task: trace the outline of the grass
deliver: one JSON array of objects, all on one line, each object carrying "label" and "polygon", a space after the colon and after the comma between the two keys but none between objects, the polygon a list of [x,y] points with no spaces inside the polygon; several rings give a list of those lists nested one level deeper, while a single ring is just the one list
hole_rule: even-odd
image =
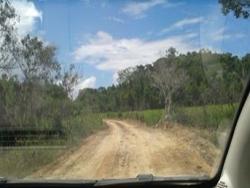
[{"label": "grass", "polygon": [[65,121],[64,120],[63,126],[65,129],[67,134],[68,140],[68,144],[71,145],[78,145],[79,142],[85,137],[95,132],[104,128],[102,120],[103,118],[102,114],[96,113],[89,113],[79,116],[73,117]]},{"label": "grass", "polygon": [[102,118],[101,114],[83,114],[83,115],[70,118],[71,119],[64,120],[63,127],[66,131],[67,137],[65,148],[59,147],[56,149],[53,148],[41,149],[35,147],[14,149],[4,149],[0,150],[0,176],[12,178],[23,178],[30,175],[43,166],[52,162],[56,159],[66,150],[70,149],[73,147],[77,147],[81,140],[91,134],[99,130],[103,129]]},{"label": "grass", "polygon": [[39,149],[33,148],[27,149],[22,148],[18,149],[14,149],[2,150],[0,152],[0,172],[1,176],[11,178],[22,178],[33,173],[34,172],[42,166],[47,164],[52,161],[59,156],[62,151],[63,150],[53,149]]},{"label": "grass", "polygon": [[234,116],[234,114],[237,108],[237,104],[230,105],[226,104],[222,104],[224,105],[209,105],[205,106],[187,107],[177,108],[175,113],[174,115],[174,119],[178,122],[188,125],[195,126],[212,129],[223,128],[227,127],[227,126],[232,120]]},{"label": "grass", "polygon": [[154,126],[162,117],[164,114],[164,110],[160,109],[156,109],[154,110],[149,110],[139,111],[121,112],[109,112],[104,115],[109,118],[114,118],[129,119],[138,120],[143,122],[150,126]]},{"label": "grass", "polygon": [[[204,106],[184,107],[180,107],[176,108],[173,114],[173,121],[180,123],[184,125],[207,128],[216,129],[219,127],[225,127],[232,119],[237,108],[237,104],[230,105],[226,104],[222,105],[208,105]],[[136,111],[124,112],[110,112],[105,114],[109,118],[113,118],[130,119],[137,120],[141,121],[145,123],[149,126],[153,126],[157,124],[163,117],[164,113],[164,109],[157,109],[153,110]]]}]

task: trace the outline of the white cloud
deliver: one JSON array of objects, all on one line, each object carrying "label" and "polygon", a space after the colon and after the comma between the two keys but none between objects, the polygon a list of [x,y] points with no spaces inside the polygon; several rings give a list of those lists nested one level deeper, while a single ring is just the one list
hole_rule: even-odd
[{"label": "white cloud", "polygon": [[75,87],[73,93],[73,99],[75,99],[78,95],[80,90],[87,88],[95,88],[96,86],[96,77],[92,76],[90,77],[85,79],[79,80],[79,82]]},{"label": "white cloud", "polygon": [[147,41],[137,38],[130,38],[132,39],[125,38],[117,39],[113,38],[110,34],[100,31],[96,35],[90,38],[88,42],[82,45],[74,51],[74,57],[76,61],[80,62],[82,61],[86,63],[94,65],[97,69],[104,70],[108,70],[116,72],[125,68],[138,65],[150,64],[165,54],[166,49],[170,47],[175,47],[179,52],[184,53],[188,51],[196,50],[198,47],[193,44],[191,40],[198,36],[194,33],[191,33],[179,36],[175,36],[169,37],[159,40]]},{"label": "white cloud", "polygon": [[218,41],[226,40],[230,39],[241,38],[245,37],[245,35],[241,33],[228,33],[227,34],[226,29],[227,28],[223,27],[218,30],[210,34],[210,36],[211,40]]},{"label": "white cloud", "polygon": [[216,31],[211,34],[210,35],[211,39],[215,41],[219,41],[227,38],[230,36],[224,34],[225,32],[225,28],[223,27],[221,28],[220,29]]},{"label": "white cloud", "polygon": [[174,27],[178,27],[176,28],[182,27],[188,25],[197,24],[203,21],[204,20],[203,17],[195,17],[197,18],[193,18],[187,19],[187,18],[177,22],[174,24]]},{"label": "white cloud", "polygon": [[171,31],[175,29],[183,28],[185,26],[191,25],[198,24],[202,23],[204,20],[204,18],[202,17],[195,17],[193,18],[186,18],[179,21],[178,21],[172,25],[162,30],[160,33],[163,34],[167,32]]},{"label": "white cloud", "polygon": [[131,2],[125,5],[126,6],[122,9],[122,13],[123,12],[128,15],[133,16],[139,17],[143,16],[144,12],[158,5],[160,5],[166,3],[166,1],[164,0],[149,0],[151,1],[135,2]]},{"label": "white cloud", "polygon": [[40,20],[41,22],[42,20],[42,12],[38,10],[33,2],[26,0],[13,0],[11,2],[16,11],[16,12],[19,17],[19,21],[17,25],[18,31],[18,33],[22,36],[31,32],[34,31],[36,22]]},{"label": "white cloud", "polygon": [[119,23],[124,23],[124,20],[121,19],[117,17],[113,17],[109,16],[111,17],[107,17],[107,20],[113,21]]}]

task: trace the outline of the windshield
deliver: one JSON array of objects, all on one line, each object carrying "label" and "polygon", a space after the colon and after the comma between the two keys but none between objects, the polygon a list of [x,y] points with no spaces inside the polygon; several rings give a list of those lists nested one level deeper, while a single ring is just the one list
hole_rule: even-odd
[{"label": "windshield", "polygon": [[148,174],[165,177],[213,177],[218,170],[231,127],[233,118],[250,73],[250,47],[249,43],[250,31],[248,1],[204,1],[194,0],[190,1],[158,0],[139,1],[135,0],[124,1],[98,0],[48,0],[31,1],[25,0],[0,0],[0,176],[17,179],[110,179],[131,178],[141,174]]}]

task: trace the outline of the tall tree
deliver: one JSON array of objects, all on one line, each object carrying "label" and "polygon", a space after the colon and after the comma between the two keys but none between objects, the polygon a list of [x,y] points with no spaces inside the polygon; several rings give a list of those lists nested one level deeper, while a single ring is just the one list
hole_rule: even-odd
[{"label": "tall tree", "polygon": [[173,101],[173,97],[176,92],[184,85],[185,81],[187,78],[186,72],[178,66],[178,62],[176,60],[176,51],[174,48],[170,48],[167,52],[167,56],[164,58],[162,58],[155,62],[154,65],[155,70],[152,74],[152,77],[154,81],[154,86],[158,88],[163,96],[165,101],[165,120],[171,120]]},{"label": "tall tree", "polygon": [[31,81],[37,80],[41,81],[52,82],[59,76],[60,66],[56,59],[55,53],[57,49],[53,46],[49,45],[45,45],[43,41],[40,40],[36,37],[31,37],[30,35],[26,35],[21,41],[22,46],[20,54],[22,58],[19,62],[18,60],[18,65],[24,76],[25,80],[26,81],[30,82]]},{"label": "tall tree", "polygon": [[74,65],[72,64],[71,64],[68,71],[65,72],[62,79],[62,87],[63,87],[65,91],[72,100],[74,96],[73,97],[74,93],[73,92],[74,88],[76,85],[78,81],[78,75],[75,71],[74,69],[75,69]]},{"label": "tall tree", "polygon": [[18,55],[18,41],[16,29],[15,25],[16,25],[17,20],[17,16],[14,9],[9,2],[10,1],[0,0],[0,74],[7,73],[14,68]]}]

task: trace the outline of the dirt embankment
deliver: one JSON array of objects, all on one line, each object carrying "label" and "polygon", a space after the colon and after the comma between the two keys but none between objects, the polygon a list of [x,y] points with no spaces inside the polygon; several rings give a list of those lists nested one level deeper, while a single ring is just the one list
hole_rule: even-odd
[{"label": "dirt embankment", "polygon": [[[89,179],[112,178],[123,178],[134,177],[139,174],[146,174],[151,173],[157,176],[192,175],[210,174],[212,169],[212,160],[217,156],[218,152],[216,148],[209,142],[186,130],[179,128],[175,128],[170,131],[145,127],[123,121],[113,120],[104,120],[109,128],[91,136],[84,140],[80,148],[72,152],[68,152],[57,160],[41,169],[32,175],[32,178],[69,179]],[[199,144],[196,145],[198,139]]]}]

